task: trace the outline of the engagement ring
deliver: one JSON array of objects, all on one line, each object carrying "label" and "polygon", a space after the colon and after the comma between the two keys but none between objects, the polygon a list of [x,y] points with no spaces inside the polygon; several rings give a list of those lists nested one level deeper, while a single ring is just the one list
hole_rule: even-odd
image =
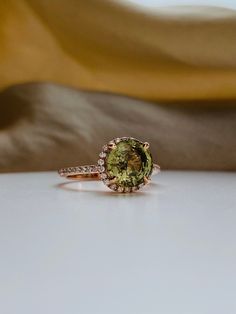
[{"label": "engagement ring", "polygon": [[150,182],[151,175],[159,172],[160,168],[158,165],[153,163],[152,156],[150,152],[150,146],[148,142],[143,142],[131,137],[124,137],[120,138],[116,138],[112,140],[102,148],[97,165],[89,165],[63,168],[58,171],[60,176],[68,178],[66,179],[83,180],[101,180],[109,188],[114,191],[122,193],[128,193],[136,191]]}]

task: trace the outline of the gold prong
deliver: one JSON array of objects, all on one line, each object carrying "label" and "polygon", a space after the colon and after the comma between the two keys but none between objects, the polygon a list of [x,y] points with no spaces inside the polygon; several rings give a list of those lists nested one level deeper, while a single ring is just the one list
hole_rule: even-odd
[{"label": "gold prong", "polygon": [[149,149],[150,145],[148,142],[145,142],[144,141],[143,146],[145,149]]},{"label": "gold prong", "polygon": [[117,179],[115,176],[114,178],[113,178],[109,180],[109,184],[112,184],[116,183]]},{"label": "gold prong", "polygon": [[113,150],[114,149],[116,148],[116,144],[114,142],[110,142],[108,145],[109,149]]},{"label": "gold prong", "polygon": [[144,183],[145,185],[149,183],[150,183],[151,180],[149,179],[145,176],[144,177]]}]

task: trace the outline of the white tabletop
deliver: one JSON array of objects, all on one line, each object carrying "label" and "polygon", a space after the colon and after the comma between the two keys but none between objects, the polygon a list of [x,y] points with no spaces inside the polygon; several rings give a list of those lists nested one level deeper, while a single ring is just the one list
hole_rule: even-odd
[{"label": "white tabletop", "polygon": [[152,185],[135,194],[119,195],[109,191],[99,182],[72,183],[62,186],[57,185],[64,181],[54,173],[41,173],[0,175],[0,314],[150,314],[236,314],[236,173],[163,172],[154,178]]}]

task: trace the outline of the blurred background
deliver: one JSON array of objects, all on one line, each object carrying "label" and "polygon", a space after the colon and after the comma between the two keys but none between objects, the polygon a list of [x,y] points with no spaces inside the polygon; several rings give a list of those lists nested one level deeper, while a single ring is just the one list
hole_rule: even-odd
[{"label": "blurred background", "polygon": [[114,137],[131,136],[150,143],[154,159],[165,169],[208,170],[236,171],[236,9],[236,1],[210,0],[206,1],[102,0],[50,0],[9,0],[0,4],[0,172],[55,170],[62,167],[96,162],[101,146]]}]

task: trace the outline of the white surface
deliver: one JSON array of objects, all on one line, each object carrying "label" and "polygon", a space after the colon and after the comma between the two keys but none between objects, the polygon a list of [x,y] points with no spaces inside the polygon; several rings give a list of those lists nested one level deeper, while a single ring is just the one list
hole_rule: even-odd
[{"label": "white surface", "polygon": [[190,6],[191,5],[199,6],[198,5],[221,7],[227,8],[236,9],[236,1],[234,0],[121,0],[124,2],[128,2],[146,7],[156,7],[184,5]]},{"label": "white surface", "polygon": [[140,314],[236,314],[236,173],[199,173],[163,172],[154,179],[154,184],[139,193],[128,195],[117,195],[109,191],[100,182],[70,183],[63,188],[56,185],[62,180],[53,173],[23,174],[0,175],[0,314],[7,314]]}]

